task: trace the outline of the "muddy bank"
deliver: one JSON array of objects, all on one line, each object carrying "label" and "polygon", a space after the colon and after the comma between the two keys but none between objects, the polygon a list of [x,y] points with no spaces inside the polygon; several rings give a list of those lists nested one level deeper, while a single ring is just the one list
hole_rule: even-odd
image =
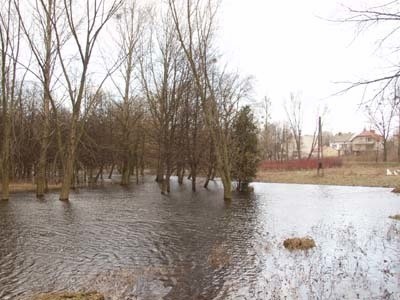
[{"label": "muddy bank", "polygon": [[95,292],[74,292],[76,293],[68,292],[56,292],[52,293],[45,293],[34,296],[33,296],[32,300],[105,300],[104,296],[99,293]]}]

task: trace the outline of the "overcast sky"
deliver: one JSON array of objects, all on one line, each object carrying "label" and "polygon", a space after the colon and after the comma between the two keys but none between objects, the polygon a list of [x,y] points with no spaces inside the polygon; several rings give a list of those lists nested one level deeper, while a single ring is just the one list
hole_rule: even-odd
[{"label": "overcast sky", "polygon": [[[388,61],[377,48],[375,32],[366,32],[357,37],[355,24],[330,22],[325,19],[336,19],[344,16],[344,8],[340,1],[332,0],[278,0],[273,1],[261,0],[223,0],[220,15],[220,26],[219,47],[224,56],[224,60],[243,74],[254,76],[255,100],[261,101],[266,94],[272,101],[272,120],[279,121],[286,118],[283,108],[284,102],[288,100],[290,92],[299,93],[303,102],[304,114],[304,133],[311,133],[314,127],[317,108],[328,105],[329,113],[325,123],[325,129],[335,132],[357,132],[369,126],[363,110],[358,108],[362,97],[362,89],[356,90],[339,96],[328,97],[346,87],[336,82],[355,81],[381,73],[383,68],[388,65]],[[354,7],[367,7],[371,1],[352,0],[345,3]]]}]

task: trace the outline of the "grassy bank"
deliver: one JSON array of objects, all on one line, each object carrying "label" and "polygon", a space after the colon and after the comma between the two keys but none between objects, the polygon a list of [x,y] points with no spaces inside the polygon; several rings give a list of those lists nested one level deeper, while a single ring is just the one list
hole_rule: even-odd
[{"label": "grassy bank", "polygon": [[356,186],[387,187],[393,188],[400,185],[400,175],[396,176],[386,176],[386,170],[389,169],[392,171],[398,169],[400,170],[400,163],[349,162],[344,161],[342,167],[334,168],[324,169],[324,176],[318,178],[316,170],[258,170],[256,181],[266,182],[281,183],[312,184],[333,185]]}]

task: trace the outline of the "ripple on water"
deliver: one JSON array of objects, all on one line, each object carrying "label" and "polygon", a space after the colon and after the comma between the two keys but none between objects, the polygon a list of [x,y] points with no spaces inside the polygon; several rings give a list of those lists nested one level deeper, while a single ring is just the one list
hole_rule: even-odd
[{"label": "ripple on water", "polygon": [[[221,191],[200,189],[195,195],[190,192],[190,184],[180,187],[173,183],[171,196],[161,196],[157,186],[150,178],[144,184],[127,189],[109,185],[101,189],[84,190],[72,195],[70,203],[57,202],[57,194],[50,194],[43,200],[37,202],[31,194],[17,194],[16,198],[0,205],[0,299],[27,298],[37,292],[60,290],[96,289],[112,299],[188,299],[213,299],[328,298],[380,298],[395,299],[400,293],[400,223],[387,217],[400,212],[400,200],[387,189],[339,187],[329,187],[256,183],[253,196],[237,195],[230,204],[221,201]],[[290,252],[282,247],[283,240],[295,236],[312,236],[318,246],[306,252]]]}]

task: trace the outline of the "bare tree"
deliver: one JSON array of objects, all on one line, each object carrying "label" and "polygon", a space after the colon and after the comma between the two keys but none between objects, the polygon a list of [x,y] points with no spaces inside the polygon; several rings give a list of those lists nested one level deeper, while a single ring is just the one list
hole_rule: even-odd
[{"label": "bare tree", "polygon": [[[334,21],[354,23],[357,27],[358,34],[373,28],[378,29],[381,34],[381,37],[377,39],[377,47],[381,49],[386,45],[389,45],[389,49],[390,54],[395,53],[399,50],[400,45],[398,43],[400,28],[400,1],[387,1],[382,4],[367,8],[346,7],[348,16]],[[357,81],[350,84],[343,92],[360,86],[365,88],[364,95],[369,95],[367,89],[373,90],[371,96],[367,99],[365,99],[364,104],[371,101],[377,101],[379,102],[386,89],[390,89],[393,85],[397,86],[400,75],[400,69],[398,64],[394,63],[386,68],[386,72],[368,79]]]},{"label": "bare tree", "polygon": [[[29,69],[42,84],[42,109],[41,114],[42,118],[40,134],[40,150],[38,164],[36,174],[36,193],[38,197],[42,197],[47,190],[47,177],[46,173],[47,165],[47,151],[50,141],[50,104],[53,72],[55,67],[56,59],[56,44],[54,41],[54,29],[52,24],[55,23],[57,18],[55,6],[55,0],[36,0],[32,10],[27,10],[28,15],[31,14],[31,17],[27,17],[27,14],[23,14],[21,7],[18,2],[14,0],[15,7],[22,25],[22,28],[32,54],[36,61],[37,65],[37,70]],[[26,24],[26,19],[33,21],[30,25]],[[59,47],[63,46],[60,43]]]},{"label": "bare tree", "polygon": [[272,137],[273,129],[273,124],[271,124],[271,105],[272,107],[271,101],[268,97],[264,97],[263,105],[264,115],[262,115],[262,117],[264,125],[262,130],[260,133],[260,144],[259,142],[260,149],[260,153],[263,159],[272,159],[273,153],[273,141]]},{"label": "bare tree", "polygon": [[184,99],[188,97],[187,90],[189,86],[189,71],[180,46],[178,40],[170,14],[161,15],[162,24],[155,22],[153,17],[152,25],[147,33],[146,39],[143,43],[142,53],[140,56],[140,65],[142,84],[153,123],[153,131],[152,138],[157,146],[157,175],[156,179],[161,185],[161,193],[165,194],[170,191],[170,178],[176,166],[176,161],[183,158],[181,153],[177,153],[175,145],[177,141],[180,120],[179,115]]},{"label": "bare tree", "polygon": [[116,42],[118,48],[121,52],[123,62],[118,71],[123,83],[121,88],[120,82],[113,80],[115,88],[122,99],[122,102],[114,102],[119,111],[118,118],[121,129],[121,138],[119,143],[122,147],[122,172],[121,185],[128,185],[130,181],[131,169],[135,165],[133,161],[135,157],[134,150],[138,144],[133,134],[135,131],[133,130],[143,115],[140,102],[142,98],[138,95],[138,89],[133,86],[135,77],[135,70],[138,60],[135,56],[138,52],[137,49],[143,29],[145,13],[138,5],[135,0],[123,5],[117,15],[118,25],[117,23],[118,37]]},{"label": "bare tree", "polygon": [[383,161],[386,162],[388,154],[388,141],[393,129],[393,120],[397,113],[399,104],[396,96],[392,95],[388,97],[382,97],[380,101],[376,103],[374,102],[369,105],[365,107],[370,121],[374,129],[379,133],[382,138],[383,150]]},{"label": "bare tree", "polygon": [[[97,92],[94,92],[95,97],[85,98],[85,93],[88,76],[88,72],[94,48],[100,34],[107,23],[119,9],[123,0],[117,0],[111,1],[101,0],[93,2],[88,0],[78,3],[71,0],[63,0],[62,6],[63,14],[59,19],[53,22],[53,26],[55,34],[56,48],[58,57],[62,71],[68,97],[72,111],[69,127],[69,133],[64,147],[61,141],[61,134],[58,127],[58,143],[62,154],[63,170],[63,177],[60,195],[60,200],[68,200],[73,177],[77,146],[83,132],[84,123],[80,122],[82,109],[85,108],[86,116],[95,105],[95,101]],[[72,64],[75,69],[70,68],[66,57],[66,53],[62,50],[64,29],[68,30],[71,35],[72,42],[69,47],[74,46],[77,52],[77,64]],[[100,91],[102,84],[105,79],[98,85],[97,91]],[[83,108],[85,100],[89,100]],[[57,105],[52,103],[53,108]]]},{"label": "bare tree", "polygon": [[303,113],[300,99],[293,94],[295,93],[290,93],[290,102],[285,104],[285,109],[286,113],[289,123],[290,129],[294,139],[296,148],[297,156],[298,159],[301,159],[301,143],[302,135],[303,117]]},{"label": "bare tree", "polygon": [[10,161],[11,125],[13,112],[18,89],[17,82],[17,63],[20,52],[21,30],[21,25],[14,9],[13,1],[9,0],[0,2],[0,34],[1,76],[1,102],[3,126],[2,137],[1,168],[2,166],[2,200],[8,200],[9,196],[10,168]]},{"label": "bare tree", "polygon": [[169,0],[168,2],[178,36],[180,44],[186,56],[198,94],[200,98],[205,122],[209,131],[215,146],[218,172],[221,178],[224,189],[224,199],[228,200],[232,199],[231,166],[229,151],[229,135],[225,134],[224,127],[219,116],[217,97],[212,81],[215,68],[216,57],[213,52],[213,41],[215,30],[215,21],[218,5],[211,0],[203,1],[183,1]]}]

